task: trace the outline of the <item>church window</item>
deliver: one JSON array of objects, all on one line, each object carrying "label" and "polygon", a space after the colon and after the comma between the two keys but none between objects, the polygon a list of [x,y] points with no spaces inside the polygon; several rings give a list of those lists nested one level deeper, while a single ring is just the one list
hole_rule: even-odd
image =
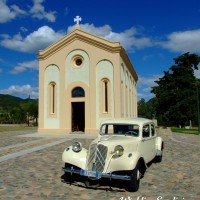
[{"label": "church window", "polygon": [[75,61],[77,66],[80,66],[82,63],[82,59],[76,59]]},{"label": "church window", "polygon": [[50,94],[50,112],[51,114],[55,114],[55,108],[56,94],[56,84],[53,82],[51,82],[49,86]]},{"label": "church window", "polygon": [[106,81],[104,82],[105,86],[104,85],[105,88],[105,112],[108,112],[108,82]]},{"label": "church window", "polygon": [[77,55],[73,57],[72,60],[72,66],[75,68],[80,68],[83,64],[84,60],[82,56],[81,55]]},{"label": "church window", "polygon": [[109,93],[108,89],[109,91],[109,80],[107,79],[103,79],[102,82],[102,99],[103,111],[104,113],[108,113],[109,111],[109,101],[108,103],[109,99],[109,96],[108,91]]},{"label": "church window", "polygon": [[73,89],[72,91],[72,95],[73,99],[75,97],[85,97],[85,93],[83,89],[84,88],[78,87],[77,87]]}]

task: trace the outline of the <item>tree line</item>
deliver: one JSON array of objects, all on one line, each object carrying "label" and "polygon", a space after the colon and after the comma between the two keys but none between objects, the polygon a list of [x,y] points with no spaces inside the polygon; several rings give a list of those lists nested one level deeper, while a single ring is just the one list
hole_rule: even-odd
[{"label": "tree line", "polygon": [[141,99],[138,103],[138,116],[143,117],[151,118],[157,119],[160,125],[169,126],[182,126],[180,127],[188,126],[191,121],[194,125],[198,125],[198,115],[199,99],[200,79],[195,76],[194,72],[198,69],[198,65],[200,62],[200,57],[196,54],[192,54],[188,52],[174,59],[174,65],[171,66],[168,71],[164,71],[164,76],[155,81],[157,85],[153,87],[151,91],[155,96],[155,97],[146,102],[145,99]]},{"label": "tree line", "polygon": [[37,126],[38,120],[37,122],[38,114],[38,100],[27,98],[28,99],[23,99],[9,95],[0,94],[0,124],[22,124],[33,125]]}]

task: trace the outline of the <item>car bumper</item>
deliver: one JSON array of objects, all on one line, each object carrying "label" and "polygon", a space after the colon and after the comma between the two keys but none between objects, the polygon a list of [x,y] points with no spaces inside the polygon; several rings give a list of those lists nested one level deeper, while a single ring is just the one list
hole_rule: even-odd
[{"label": "car bumper", "polygon": [[78,174],[82,176],[85,176],[89,178],[93,178],[94,180],[94,178],[98,179],[103,178],[115,179],[122,180],[131,180],[131,177],[127,175],[122,175],[111,173],[102,173],[91,171],[89,171],[81,169],[75,169],[72,167],[63,167],[62,170],[69,173],[74,174]]}]

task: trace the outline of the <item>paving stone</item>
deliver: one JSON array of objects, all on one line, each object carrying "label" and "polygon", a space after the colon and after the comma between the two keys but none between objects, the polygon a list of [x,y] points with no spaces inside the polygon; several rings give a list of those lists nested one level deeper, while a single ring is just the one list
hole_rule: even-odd
[{"label": "paving stone", "polygon": [[[103,185],[96,189],[90,189],[85,187],[83,183],[77,182],[70,184],[61,182],[61,177],[63,173],[61,169],[63,165],[62,158],[62,153],[67,146],[72,143],[72,141],[68,141],[21,156],[6,161],[0,162],[0,199],[19,199],[23,200],[38,199],[63,200],[67,199],[88,200],[106,199],[113,200],[168,200],[184,200],[200,200],[200,194],[199,190],[200,186],[200,163],[199,154],[200,148],[199,144],[200,137],[187,135],[182,136],[179,134],[170,134],[169,129],[166,133],[162,134],[165,142],[165,146],[163,160],[161,163],[153,163],[147,170],[143,179],[141,179],[140,187],[139,191],[132,193],[126,191],[124,187],[126,183],[122,183],[117,187],[111,184],[111,188]],[[4,147],[9,145],[13,145],[39,139],[34,137],[17,137],[21,134],[26,134],[26,132],[17,132],[15,133],[8,133],[4,134],[0,133],[1,138],[0,147]],[[92,139],[79,138],[84,147],[88,147]],[[33,147],[31,143],[31,145],[25,145],[15,150],[25,150]],[[49,141],[34,143],[34,146],[46,144]],[[170,137],[173,137],[180,142],[175,141]],[[59,141],[60,138],[55,138],[55,141]],[[60,140],[64,140],[62,136]]]}]

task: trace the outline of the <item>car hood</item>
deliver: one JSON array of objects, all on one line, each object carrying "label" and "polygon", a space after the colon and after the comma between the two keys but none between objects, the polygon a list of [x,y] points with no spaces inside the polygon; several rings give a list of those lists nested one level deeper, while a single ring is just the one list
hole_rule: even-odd
[{"label": "car hood", "polygon": [[106,136],[101,136],[101,137],[94,141],[93,140],[93,145],[94,143],[99,144],[101,144],[107,147],[108,148],[108,152],[112,152],[117,145],[121,145],[124,149],[124,151],[128,153],[128,152],[132,152],[137,150],[138,145],[139,137],[120,135],[104,135]]},{"label": "car hood", "polygon": [[98,143],[101,143],[105,145],[121,145],[126,144],[128,145],[130,143],[134,143],[138,141],[138,137],[129,136],[119,135],[109,135],[107,136],[102,136],[98,139]]}]

